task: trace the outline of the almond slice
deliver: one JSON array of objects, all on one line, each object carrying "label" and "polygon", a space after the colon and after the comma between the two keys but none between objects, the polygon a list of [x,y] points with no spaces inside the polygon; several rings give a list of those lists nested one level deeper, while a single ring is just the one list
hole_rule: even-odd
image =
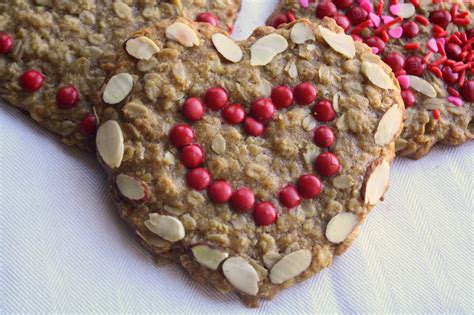
[{"label": "almond slice", "polygon": [[123,158],[124,152],[124,141],[122,132],[120,127],[118,123],[113,120],[109,120],[102,124],[97,131],[96,140],[97,151],[104,162],[111,168],[116,168],[120,166]]},{"label": "almond slice", "polygon": [[383,89],[396,89],[392,79],[384,70],[380,65],[370,62],[363,62],[361,68],[361,72],[375,85]]},{"label": "almond slice", "polygon": [[390,166],[388,162],[384,159],[380,157],[371,163],[371,164],[367,170],[362,188],[362,195],[364,199],[365,204],[371,205],[375,205],[382,197],[385,192],[388,188],[388,184],[390,172]]},{"label": "almond slice", "polygon": [[242,50],[233,40],[226,36],[220,33],[216,33],[212,35],[212,41],[217,51],[226,59],[232,62],[236,63],[242,60],[243,54]]},{"label": "almond slice", "polygon": [[406,76],[408,77],[410,83],[410,87],[411,87],[415,90],[429,97],[433,98],[437,96],[436,90],[434,88],[429,82],[417,76],[410,75]]},{"label": "almond slice", "polygon": [[148,190],[146,184],[141,180],[131,176],[124,174],[119,174],[116,178],[117,187],[121,194],[125,197],[130,200],[139,201],[143,201],[147,198]]},{"label": "almond slice", "polygon": [[414,5],[411,3],[399,3],[398,5],[399,7],[399,11],[398,16],[402,17],[403,19],[407,19],[412,17],[416,13],[416,9]]},{"label": "almond slice", "polygon": [[259,288],[258,286],[259,278],[257,273],[253,267],[244,259],[240,257],[231,257],[226,260],[223,265],[222,268],[224,275],[229,282],[238,290],[246,294],[254,296],[258,293]]},{"label": "almond slice", "polygon": [[354,41],[352,37],[343,33],[343,32],[339,33],[335,33],[325,27],[319,26],[319,30],[323,38],[326,42],[332,49],[348,58],[354,58],[356,51]]},{"label": "almond slice", "polygon": [[251,66],[259,66],[268,64],[278,54],[284,51],[288,48],[288,43],[286,39],[282,36],[278,34],[270,34],[261,38],[254,42],[250,48],[251,56]]},{"label": "almond slice", "polygon": [[177,22],[167,27],[166,32],[166,38],[177,42],[186,47],[191,47],[199,45],[199,40],[194,30],[186,24],[179,22]]},{"label": "almond slice", "polygon": [[128,73],[119,73],[121,74],[114,75],[107,83],[103,92],[102,98],[105,103],[113,105],[121,102],[128,96],[132,89],[134,84],[132,76]]},{"label": "almond slice", "polygon": [[392,142],[395,136],[398,132],[403,122],[403,112],[399,105],[395,104],[385,113],[379,122],[376,132],[374,136],[376,144],[380,146],[384,146]]},{"label": "almond slice", "polygon": [[142,60],[148,60],[156,53],[160,51],[159,47],[149,38],[145,36],[141,36],[137,37],[128,39],[125,43],[125,49],[128,54],[137,59]]},{"label": "almond slice", "polygon": [[164,239],[170,242],[175,242],[183,239],[185,235],[185,231],[183,225],[181,221],[172,216],[162,215],[155,213],[151,213],[148,220],[144,222],[145,225],[150,231]]},{"label": "almond slice", "polygon": [[306,270],[310,265],[312,260],[312,256],[310,250],[306,249],[302,249],[289,254],[285,256],[276,263],[272,268],[269,275],[271,282],[276,284],[280,284],[285,282],[297,276]]},{"label": "almond slice", "polygon": [[337,215],[331,219],[327,225],[326,230],[326,237],[330,242],[335,244],[343,242],[352,232],[359,222],[358,218],[355,214],[348,212],[344,212]]},{"label": "almond slice", "polygon": [[192,247],[192,252],[196,260],[202,265],[212,270],[217,270],[221,262],[228,257],[228,253],[224,252],[217,248],[213,248],[207,245],[197,245]]},{"label": "almond slice", "polygon": [[290,37],[293,42],[297,44],[302,44],[307,41],[310,40],[314,41],[315,40],[315,36],[313,31],[311,27],[306,23],[302,22],[298,23],[296,23],[292,28],[291,30]]}]

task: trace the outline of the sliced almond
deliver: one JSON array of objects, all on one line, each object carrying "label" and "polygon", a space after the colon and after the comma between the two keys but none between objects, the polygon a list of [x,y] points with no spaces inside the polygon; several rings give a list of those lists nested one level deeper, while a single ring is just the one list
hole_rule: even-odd
[{"label": "sliced almond", "polygon": [[254,296],[258,293],[259,288],[258,286],[259,278],[257,273],[253,267],[244,259],[240,257],[231,257],[226,260],[223,264],[222,268],[224,275],[229,282],[238,290],[246,294]]},{"label": "sliced almond", "polygon": [[142,60],[148,60],[156,53],[160,51],[159,47],[149,38],[145,36],[135,37],[130,39],[125,42],[125,49],[128,54],[137,59]]},{"label": "sliced almond", "polygon": [[164,239],[170,242],[175,242],[180,240],[184,238],[185,234],[185,230],[181,221],[174,217],[165,215],[161,215],[156,213],[149,214],[149,220],[144,222],[145,225],[150,231]]},{"label": "sliced almond", "polygon": [[398,16],[402,17],[403,19],[407,19],[411,17],[416,14],[416,9],[414,5],[411,3],[400,3],[398,4],[399,8],[399,11]]},{"label": "sliced almond", "polygon": [[434,88],[430,83],[422,78],[418,77],[419,76],[408,75],[410,86],[411,87],[415,90],[429,97],[433,98],[437,96],[436,90]]},{"label": "sliced almond", "polygon": [[296,23],[292,28],[291,30],[290,37],[293,42],[297,44],[301,44],[309,40],[315,41],[315,36],[313,31],[311,27],[307,23],[301,22],[300,23]]},{"label": "sliced almond", "polygon": [[129,175],[123,174],[119,174],[116,178],[117,187],[121,194],[125,197],[130,200],[139,201],[144,201],[147,197],[148,192],[147,185],[141,180]]},{"label": "sliced almond", "polygon": [[398,132],[403,122],[403,112],[401,108],[398,104],[395,104],[385,113],[379,122],[376,132],[374,136],[376,144],[380,146],[384,146],[392,142],[395,136]]},{"label": "sliced almond", "polygon": [[278,34],[270,34],[261,38],[254,42],[250,48],[251,56],[251,66],[259,66],[268,64],[278,54],[284,51],[288,48],[288,43],[286,39],[282,36]]},{"label": "sliced almond", "polygon": [[362,73],[375,85],[383,89],[396,89],[392,79],[384,70],[381,66],[375,63],[369,62],[363,62],[361,68]]},{"label": "sliced almond", "polygon": [[358,218],[355,214],[348,212],[344,212],[337,215],[331,219],[327,225],[326,230],[326,237],[330,242],[335,244],[343,242],[352,232],[359,222]]},{"label": "sliced almond", "polygon": [[310,266],[312,259],[311,251],[307,249],[302,249],[291,253],[285,256],[274,265],[271,270],[269,276],[272,283],[279,284],[283,283],[297,276],[306,270]]},{"label": "sliced almond", "polygon": [[214,138],[211,144],[211,147],[214,152],[221,155],[225,153],[226,149],[226,141],[224,137],[220,134],[217,134]]},{"label": "sliced almond", "polygon": [[224,252],[217,248],[213,248],[207,245],[197,245],[192,247],[192,251],[195,258],[200,264],[212,270],[217,270],[221,262],[228,257],[228,253]]},{"label": "sliced almond", "polygon": [[323,38],[326,42],[332,49],[348,58],[353,58],[356,52],[355,45],[354,41],[352,37],[342,32],[340,33],[335,33],[328,29],[322,26],[319,26],[319,30]]},{"label": "sliced almond", "polygon": [[132,89],[134,84],[133,78],[130,74],[126,73],[119,73],[121,74],[114,75],[107,83],[103,92],[102,98],[105,103],[113,105],[121,102],[128,96]]},{"label": "sliced almond", "polygon": [[382,197],[385,192],[388,188],[389,177],[390,173],[390,166],[388,162],[384,159],[380,157],[373,162],[372,163],[367,170],[362,188],[362,195],[364,199],[365,204],[371,205],[375,205]]},{"label": "sliced almond", "polygon": [[167,27],[166,32],[166,38],[177,42],[186,47],[191,47],[199,45],[199,40],[194,30],[186,24],[179,22],[177,22]]},{"label": "sliced almond", "polygon": [[243,54],[242,50],[233,40],[226,36],[221,33],[216,33],[212,35],[212,41],[217,51],[226,59],[232,62],[236,63],[242,60]]},{"label": "sliced almond", "polygon": [[118,123],[113,120],[109,120],[102,124],[97,131],[96,140],[97,151],[102,159],[108,166],[112,168],[116,168],[120,166],[123,158],[124,152],[124,144],[123,135],[120,127]]}]

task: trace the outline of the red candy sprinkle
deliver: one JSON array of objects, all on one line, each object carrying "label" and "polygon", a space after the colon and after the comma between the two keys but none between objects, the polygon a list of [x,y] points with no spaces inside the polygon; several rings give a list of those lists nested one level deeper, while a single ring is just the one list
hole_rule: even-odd
[{"label": "red candy sprinkle", "polygon": [[194,131],[189,125],[185,124],[178,124],[171,129],[170,134],[170,140],[172,144],[178,148],[181,148],[190,144],[194,141],[195,135]]},{"label": "red candy sprinkle", "polygon": [[295,88],[293,92],[296,103],[300,105],[308,105],[315,101],[317,95],[317,91],[315,87],[312,83],[306,82],[298,84]]},{"label": "red candy sprinkle", "polygon": [[200,191],[206,189],[209,185],[211,180],[211,176],[207,169],[203,168],[196,168],[189,171],[186,176],[186,182],[188,186],[192,189]]},{"label": "red candy sprinkle", "polygon": [[322,189],[322,185],[319,179],[315,176],[311,174],[306,174],[301,176],[298,180],[297,185],[299,193],[305,198],[314,198],[319,196],[321,192]]},{"label": "red candy sprinkle", "polygon": [[465,101],[472,102],[474,102],[474,80],[470,80],[465,82],[461,89],[461,93]]},{"label": "red candy sprinkle", "polygon": [[271,100],[267,98],[262,98],[253,102],[250,109],[252,116],[257,120],[262,123],[266,123],[272,119],[275,111],[275,107]]},{"label": "red candy sprinkle", "polygon": [[276,15],[273,19],[271,24],[274,28],[278,28],[280,25],[285,24],[289,22],[288,19],[287,15],[283,13]]},{"label": "red candy sprinkle", "polygon": [[418,26],[415,22],[411,21],[407,22],[402,25],[403,32],[403,36],[409,38],[415,38],[419,31],[419,27]]},{"label": "red candy sprinkle", "polygon": [[450,59],[459,60],[459,58],[462,52],[462,48],[458,45],[454,43],[447,43],[445,47],[445,50],[447,55]]},{"label": "red candy sprinkle", "polygon": [[280,202],[284,207],[291,208],[297,207],[301,202],[302,198],[297,189],[295,185],[290,184],[281,189],[278,195],[279,197]]},{"label": "red candy sprinkle", "polygon": [[444,28],[450,23],[452,18],[450,12],[445,10],[438,10],[431,12],[430,17],[431,18],[429,18],[431,22]]},{"label": "red candy sprinkle", "polygon": [[183,165],[187,168],[193,168],[197,167],[203,163],[204,158],[205,154],[203,150],[199,145],[195,144],[191,144],[186,146],[182,149],[180,156],[180,160]]},{"label": "red candy sprinkle", "polygon": [[230,199],[232,195],[232,187],[228,182],[221,180],[217,180],[209,185],[208,190],[207,188],[207,193],[210,200],[216,203],[225,203],[230,200]]},{"label": "red candy sprinkle", "polygon": [[385,44],[383,40],[379,37],[377,36],[373,36],[366,39],[365,42],[368,46],[377,48],[378,49],[378,53],[383,53],[385,49]]},{"label": "red candy sprinkle", "polygon": [[346,15],[349,19],[353,25],[357,25],[361,23],[366,20],[368,16],[368,12],[364,9],[360,7],[354,7],[347,12]]},{"label": "red candy sprinkle", "polygon": [[12,37],[7,34],[3,32],[0,32],[0,54],[4,54],[8,53],[12,50],[13,46],[14,43]]},{"label": "red candy sprinkle", "polygon": [[405,60],[404,69],[408,74],[419,76],[424,73],[424,69],[423,60],[421,57],[417,56],[410,56]]},{"label": "red candy sprinkle", "polygon": [[255,203],[255,197],[253,192],[249,189],[244,187],[245,188],[241,188],[234,192],[230,200],[231,206],[236,210],[240,212],[249,212],[253,207]]},{"label": "red candy sprinkle", "polygon": [[204,111],[205,113],[204,107],[202,103],[198,98],[194,97],[193,98],[189,98],[183,103],[182,108],[182,112],[185,117],[189,120],[194,122],[200,120],[204,115]]},{"label": "red candy sprinkle", "polygon": [[96,134],[97,128],[97,124],[95,115],[89,115],[82,119],[82,121],[80,123],[80,130],[84,135],[88,136],[92,136]]},{"label": "red candy sprinkle", "polygon": [[196,17],[196,21],[198,22],[202,22],[210,24],[216,27],[218,26],[219,22],[218,18],[213,14],[209,12],[205,12],[200,14]]},{"label": "red candy sprinkle", "polygon": [[335,138],[334,132],[332,128],[325,126],[321,126],[314,130],[313,140],[315,144],[319,147],[324,148],[328,148],[334,144]]},{"label": "red candy sprinkle", "polygon": [[433,117],[435,120],[439,120],[439,119],[441,116],[439,109],[434,109],[433,112]]},{"label": "red candy sprinkle", "polygon": [[328,122],[334,119],[336,115],[336,114],[332,106],[332,102],[326,99],[324,99],[320,101],[313,107],[312,111],[317,121],[324,122]]},{"label": "red candy sprinkle", "polygon": [[247,117],[244,122],[243,127],[246,133],[252,136],[258,137],[264,133],[265,127],[264,125],[253,118],[251,117]]},{"label": "red candy sprinkle", "polygon": [[413,107],[416,102],[416,98],[414,94],[411,90],[406,89],[401,92],[401,95],[405,105],[405,108]]},{"label": "red candy sprinkle", "polygon": [[333,17],[337,24],[345,30],[343,31],[347,31],[350,28],[351,24],[350,20],[345,16],[340,14],[337,14]]},{"label": "red candy sprinkle", "polygon": [[71,85],[70,85],[59,88],[56,95],[56,101],[58,106],[65,109],[70,109],[74,107],[78,104],[80,97],[79,93],[75,87]]},{"label": "red candy sprinkle", "polygon": [[222,88],[211,88],[205,93],[204,98],[204,104],[212,110],[216,111],[220,110],[226,106],[229,98],[227,92]]},{"label": "red candy sprinkle", "polygon": [[38,71],[34,70],[29,70],[25,72],[20,76],[19,81],[20,85],[25,91],[32,92],[36,91],[42,87],[44,82],[44,78],[43,74]]},{"label": "red candy sprinkle", "polygon": [[264,226],[272,224],[276,219],[277,217],[276,209],[274,207],[272,203],[268,202],[261,202],[257,204],[256,204],[253,215],[256,225],[260,226]]},{"label": "red candy sprinkle", "polygon": [[386,55],[383,59],[384,62],[390,66],[394,73],[396,73],[403,69],[405,61],[402,55],[396,52],[391,52]]},{"label": "red candy sprinkle", "polygon": [[449,67],[444,67],[442,70],[442,72],[443,80],[449,84],[453,84],[458,80],[459,76],[459,74],[455,72]]},{"label": "red candy sprinkle", "polygon": [[318,172],[319,173],[324,176],[332,176],[338,173],[340,169],[340,164],[338,158],[333,154],[329,152],[326,152],[321,154],[316,158],[315,163],[315,167]]},{"label": "red candy sprinkle", "polygon": [[231,104],[223,109],[221,113],[222,116],[225,121],[230,124],[233,125],[239,124],[243,122],[246,116],[244,108],[239,104]]},{"label": "red candy sprinkle", "polygon": [[337,8],[336,7],[332,2],[328,1],[325,1],[317,5],[316,10],[316,17],[320,19],[321,19],[327,16],[330,17],[335,16],[333,15],[337,12]]},{"label": "red candy sprinkle", "polygon": [[353,4],[353,0],[333,0],[333,3],[340,9],[345,9],[349,7]]},{"label": "red candy sprinkle", "polygon": [[279,109],[288,107],[293,104],[294,100],[293,99],[293,93],[289,87],[285,86],[279,86],[272,89],[271,96],[272,101],[276,108]]}]

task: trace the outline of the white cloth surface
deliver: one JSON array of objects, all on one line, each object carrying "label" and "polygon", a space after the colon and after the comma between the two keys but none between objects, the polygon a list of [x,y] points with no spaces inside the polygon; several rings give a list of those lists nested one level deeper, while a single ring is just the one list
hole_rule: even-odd
[{"label": "white cloth surface", "polygon": [[[195,283],[177,266],[157,266],[116,214],[112,200],[108,195],[106,178],[94,155],[63,146],[54,136],[39,127],[28,117],[17,110],[0,104],[0,267],[0,313],[177,313],[182,314],[237,313],[393,313],[473,313],[473,279],[474,251],[473,240],[474,142],[458,147],[437,146],[430,155],[419,161],[397,159],[392,168],[391,187],[383,203],[379,204],[362,227],[360,235],[346,254],[335,259],[333,266],[311,279],[283,292],[271,302],[263,302],[259,310],[246,309],[235,294],[224,295]],[[235,30],[237,38],[246,38],[255,26],[261,25],[276,5],[276,0],[246,0]]]}]

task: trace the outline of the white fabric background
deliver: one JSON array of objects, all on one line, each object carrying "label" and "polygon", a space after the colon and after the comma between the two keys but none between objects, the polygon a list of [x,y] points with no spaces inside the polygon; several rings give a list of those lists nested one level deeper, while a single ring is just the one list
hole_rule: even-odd
[{"label": "white fabric background", "polygon": [[[62,145],[49,133],[41,129],[23,114],[2,104],[0,108],[0,216],[1,233],[0,258],[1,270],[0,313],[26,312],[95,313],[110,313],[141,312],[195,314],[202,313],[340,313],[345,312],[410,313],[473,313],[473,279],[474,251],[473,240],[474,142],[455,148],[439,146],[427,157],[417,162],[398,158],[392,169],[391,189],[386,195],[386,200],[377,207],[363,226],[360,237],[346,254],[336,259],[333,266],[316,277],[284,292],[271,302],[263,302],[259,310],[247,310],[236,296],[220,294],[192,282],[183,270],[175,266],[156,266],[117,216],[106,188],[106,179],[94,156]],[[237,37],[244,38],[271,13],[268,4],[275,6],[277,1],[246,0],[236,30]]]}]

